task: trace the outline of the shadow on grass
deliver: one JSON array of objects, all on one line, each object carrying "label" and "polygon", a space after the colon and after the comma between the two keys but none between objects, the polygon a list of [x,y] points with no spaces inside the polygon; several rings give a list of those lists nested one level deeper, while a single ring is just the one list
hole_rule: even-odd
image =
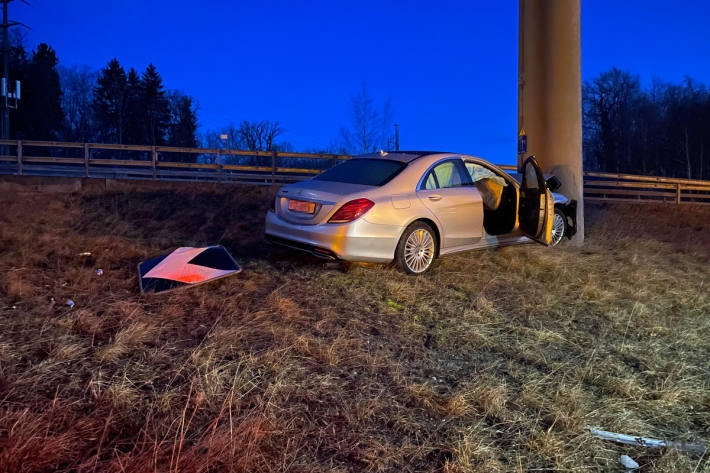
[{"label": "shadow on grass", "polygon": [[221,192],[180,192],[164,191],[142,192],[123,192],[83,195],[81,199],[81,217],[74,228],[78,233],[88,236],[110,235],[134,241],[138,244],[166,252],[181,246],[199,247],[213,245],[224,245],[241,264],[264,262],[280,269],[323,266],[325,261],[304,253],[272,245],[264,239],[264,219],[274,192],[270,189],[254,188],[240,188]]}]

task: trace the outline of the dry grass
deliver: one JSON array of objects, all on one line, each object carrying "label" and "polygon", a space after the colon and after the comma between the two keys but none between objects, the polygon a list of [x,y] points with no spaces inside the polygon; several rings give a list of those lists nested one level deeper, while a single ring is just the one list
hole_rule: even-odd
[{"label": "dry grass", "polygon": [[[587,205],[588,239],[583,249],[566,246],[552,250],[533,245],[461,254],[442,259],[431,273],[414,279],[385,266],[355,267],[348,273],[325,269],[318,261],[271,249],[262,243],[263,217],[272,190],[185,185],[151,191],[148,184],[113,193],[0,195],[0,471],[212,472],[479,471],[621,471],[618,455],[628,452],[649,472],[710,471],[707,461],[677,452],[636,449],[591,439],[584,426],[597,425],[609,430],[683,440],[710,441],[710,271],[710,209],[643,205]],[[241,275],[166,296],[140,296],[134,271],[138,262],[178,246],[224,243],[245,268]]]}]

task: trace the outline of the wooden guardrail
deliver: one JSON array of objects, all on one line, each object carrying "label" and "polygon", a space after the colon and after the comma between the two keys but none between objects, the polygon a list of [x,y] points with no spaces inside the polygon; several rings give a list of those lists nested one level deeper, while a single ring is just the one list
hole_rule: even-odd
[{"label": "wooden guardrail", "polygon": [[[306,179],[351,156],[334,154],[320,154],[265,151],[249,151],[206,148],[186,148],[155,146],[12,140],[0,140],[0,173],[6,174],[101,178],[193,181],[271,185]],[[650,202],[695,203],[710,204],[710,181],[596,172],[584,172],[584,192],[586,200]],[[503,170],[514,171],[516,166],[500,165]]]},{"label": "wooden guardrail", "polygon": [[125,145],[114,144],[11,140],[0,140],[0,172],[8,174],[8,167],[14,168],[13,174],[24,175],[41,175],[73,177],[123,178],[136,179],[230,182],[238,183],[273,184],[301,180],[316,174],[349,156],[333,154],[321,154],[263,151],[250,151],[204,148],[183,148],[163,146]]},{"label": "wooden guardrail", "polygon": [[666,202],[679,204],[686,203],[697,203],[710,204],[710,181],[687,179],[595,172],[584,172],[584,192],[585,200],[604,201]]}]

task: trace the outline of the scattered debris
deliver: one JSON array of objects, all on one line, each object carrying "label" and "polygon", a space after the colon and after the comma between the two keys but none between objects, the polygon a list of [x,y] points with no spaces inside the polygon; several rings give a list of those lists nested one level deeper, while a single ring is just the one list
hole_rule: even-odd
[{"label": "scattered debris", "polygon": [[670,448],[691,453],[704,454],[708,448],[704,445],[699,443],[692,443],[681,441],[672,441],[649,438],[629,435],[610,432],[599,429],[595,427],[588,428],[593,435],[601,439],[637,446],[653,448]]},{"label": "scattered debris", "polygon": [[140,289],[142,293],[160,293],[180,288],[194,286],[241,272],[241,268],[224,247],[220,246],[211,246],[203,248],[181,247],[166,255],[159,256],[140,263],[138,267]]},{"label": "scattered debris", "polygon": [[103,270],[100,268],[95,270],[96,275],[99,276],[103,275]]},{"label": "scattered debris", "polygon": [[75,304],[75,302],[73,300],[69,299],[66,302],[66,306],[70,307],[68,308],[73,308]]},{"label": "scattered debris", "polygon": [[77,256],[91,256],[92,253],[90,252],[82,252]]},{"label": "scattered debris", "polygon": [[620,460],[623,466],[630,470],[631,471],[639,468],[640,465],[629,456],[627,455],[621,455]]}]

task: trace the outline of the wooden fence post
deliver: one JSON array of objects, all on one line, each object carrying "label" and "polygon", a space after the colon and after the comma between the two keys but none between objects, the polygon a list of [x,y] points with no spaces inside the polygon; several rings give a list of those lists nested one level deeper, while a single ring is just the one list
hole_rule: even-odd
[{"label": "wooden fence post", "polygon": [[22,175],[23,173],[23,165],[22,161],[23,155],[23,145],[21,140],[17,140],[17,171],[18,175]]},{"label": "wooden fence post", "polygon": [[676,185],[676,204],[680,204],[681,202],[681,185],[682,184],[678,183]]},{"label": "wooden fence post", "polygon": [[273,150],[272,155],[272,168],[271,185],[273,186],[275,183],[275,177],[277,168],[276,165],[277,152]]},{"label": "wooden fence post", "polygon": [[89,157],[90,155],[88,143],[84,143],[84,159],[85,173],[85,177],[88,178],[89,176]]},{"label": "wooden fence post", "polygon": [[157,174],[156,170],[157,156],[156,146],[152,146],[152,179],[156,181]]},{"label": "wooden fence post", "polygon": [[222,183],[222,169],[221,154],[221,150],[217,148],[217,161],[218,169],[217,167],[218,173],[218,183]]}]

